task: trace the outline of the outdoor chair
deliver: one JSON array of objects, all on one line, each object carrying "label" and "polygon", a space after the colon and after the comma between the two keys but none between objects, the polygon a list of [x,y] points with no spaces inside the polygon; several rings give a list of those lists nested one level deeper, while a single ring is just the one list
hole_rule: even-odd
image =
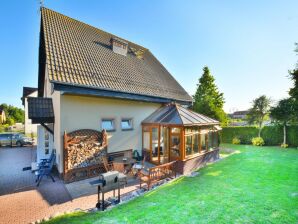
[{"label": "outdoor chair", "polygon": [[40,165],[38,170],[34,172],[37,177],[36,181],[37,183],[37,187],[38,187],[43,177],[46,176],[51,178],[54,183],[55,181],[52,175],[51,174],[52,169],[55,162],[55,157],[56,159],[55,153],[50,162],[45,165]]},{"label": "outdoor chair", "polygon": [[102,162],[104,166],[104,167],[108,173],[108,171],[113,171],[113,163],[112,162],[108,162],[108,159],[106,157],[102,157]]},{"label": "outdoor chair", "polygon": [[42,166],[46,166],[46,165],[51,163],[55,156],[54,150],[53,149],[49,158],[40,159],[42,160],[38,163],[37,164],[38,167]]},{"label": "outdoor chair", "polygon": [[146,175],[148,171],[145,167],[146,156],[144,156],[142,161],[140,161],[133,165],[132,169],[137,170],[139,171],[134,175],[138,175],[142,173],[146,173]]},{"label": "outdoor chair", "polygon": [[142,160],[142,156],[140,156],[139,152],[136,150],[134,150],[133,153],[133,159],[134,159],[139,162],[140,161]]}]

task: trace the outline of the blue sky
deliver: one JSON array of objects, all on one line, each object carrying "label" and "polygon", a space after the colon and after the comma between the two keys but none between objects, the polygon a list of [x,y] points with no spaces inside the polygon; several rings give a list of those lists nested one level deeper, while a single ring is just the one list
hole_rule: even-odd
[{"label": "blue sky", "polygon": [[[287,92],[292,84],[287,75],[289,69],[293,69],[298,57],[294,52],[294,43],[298,41],[298,1],[277,1],[271,0],[257,1],[209,1],[173,0],[127,1],[107,0],[95,1],[62,0],[56,1],[45,0],[44,5],[49,8],[142,45],[150,50],[155,55],[190,94],[194,94],[198,79],[202,73],[202,67],[207,65],[215,77],[218,87],[224,94],[226,100],[225,109],[228,113],[232,109],[245,109],[249,107],[252,99],[260,95],[265,94],[276,100],[287,96]],[[0,42],[0,102],[21,106],[22,86],[37,86],[39,30],[40,19],[38,9],[38,0],[1,2],[0,15],[0,25],[1,29]]]}]

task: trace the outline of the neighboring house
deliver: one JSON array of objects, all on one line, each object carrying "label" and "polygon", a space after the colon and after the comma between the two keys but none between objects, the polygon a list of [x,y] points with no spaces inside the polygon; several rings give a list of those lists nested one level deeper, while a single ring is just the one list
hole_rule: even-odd
[{"label": "neighboring house", "polygon": [[4,124],[6,121],[6,117],[5,112],[1,107],[0,110],[0,124]]},{"label": "neighboring house", "polygon": [[24,124],[22,123],[16,123],[13,125],[8,127],[8,130],[13,132],[18,131],[24,131]]},{"label": "neighboring house", "polygon": [[236,111],[232,114],[229,116],[233,119],[245,119],[249,111],[247,110],[243,110],[245,111]]},{"label": "neighboring house", "polygon": [[[219,130],[218,122],[205,116],[193,112],[185,108],[192,104],[192,98],[148,49],[86,24],[48,9],[42,7],[41,12],[38,87],[38,97],[28,98],[29,106],[29,116],[33,123],[40,123],[38,134],[38,146],[37,150],[40,155],[49,155],[52,149],[56,149],[56,161],[59,173],[65,175],[69,166],[67,159],[70,153],[65,153],[65,147],[70,144],[70,150],[74,147],[73,142],[69,144],[65,134],[81,129],[106,130],[108,134],[108,141],[107,154],[131,149],[141,151],[148,154],[147,160],[158,164],[176,159],[193,161],[194,156],[209,148],[214,148],[218,146],[218,138],[211,140],[211,136]],[[77,161],[73,161],[76,167],[87,167],[86,161],[81,164]],[[168,152],[172,157],[163,158]],[[195,164],[189,164],[189,167],[196,168]],[[171,142],[166,146],[162,147],[166,142]],[[161,135],[161,128],[164,132],[162,138]],[[188,138],[184,139],[184,134],[187,134]],[[184,146],[188,140],[188,147]]]},{"label": "neighboring house", "polygon": [[37,135],[37,124],[32,124],[32,122],[30,118],[29,120],[28,113],[28,97],[37,97],[38,95],[38,90],[37,88],[29,87],[23,87],[23,94],[21,100],[22,100],[22,104],[24,107],[25,116],[24,123],[24,128],[25,134]]}]

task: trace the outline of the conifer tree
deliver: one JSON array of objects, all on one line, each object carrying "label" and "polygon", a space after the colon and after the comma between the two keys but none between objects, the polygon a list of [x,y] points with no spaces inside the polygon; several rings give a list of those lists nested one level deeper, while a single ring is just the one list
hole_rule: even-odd
[{"label": "conifer tree", "polygon": [[197,89],[195,95],[193,96],[194,100],[193,110],[197,112],[217,120],[221,122],[221,123],[225,123],[227,119],[226,115],[223,109],[224,103],[224,98],[223,93],[220,93],[215,83],[215,79],[211,74],[209,69],[206,65],[203,69],[203,75],[200,77],[199,82],[197,85]]}]

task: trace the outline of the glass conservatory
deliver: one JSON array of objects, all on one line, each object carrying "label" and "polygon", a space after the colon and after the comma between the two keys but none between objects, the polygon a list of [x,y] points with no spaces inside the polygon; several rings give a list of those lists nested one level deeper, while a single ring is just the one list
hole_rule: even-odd
[{"label": "glass conservatory", "polygon": [[219,141],[218,131],[221,130],[218,121],[185,108],[178,104],[169,104],[157,110],[142,122],[142,131],[143,153],[148,157],[147,160],[154,164],[162,164],[174,161],[185,161],[200,156],[216,149],[218,149]]}]

